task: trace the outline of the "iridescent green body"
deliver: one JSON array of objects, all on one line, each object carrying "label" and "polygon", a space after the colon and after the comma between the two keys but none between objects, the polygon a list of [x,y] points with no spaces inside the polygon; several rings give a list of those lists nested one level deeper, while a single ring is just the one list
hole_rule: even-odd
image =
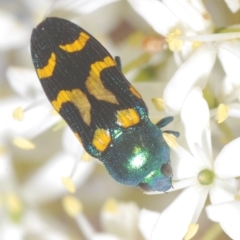
[{"label": "iridescent green body", "polygon": [[[109,147],[107,151],[100,159],[102,161],[112,177],[120,183],[132,186],[143,186],[144,190],[166,191],[171,187],[172,181],[171,183],[172,171],[168,172],[170,168],[170,149],[163,138],[161,129],[152,123],[146,115],[139,125],[126,130],[120,131],[116,134],[111,145]],[[165,170],[167,167],[168,171]]]},{"label": "iridescent green body", "polygon": [[[156,125],[152,124],[148,117],[148,110],[141,96],[134,87],[130,84],[122,73],[118,61],[115,61],[106,49],[92,36],[82,28],[67,20],[58,18],[47,18],[33,30],[31,38],[31,50],[33,63],[45,93],[55,109],[65,120],[88,153],[102,161],[111,176],[119,182],[130,186],[139,187],[147,191],[167,191],[171,186],[172,171],[170,164],[170,150],[164,139],[160,128],[172,121],[172,117],[165,118]],[[172,133],[177,136],[177,132]]]}]

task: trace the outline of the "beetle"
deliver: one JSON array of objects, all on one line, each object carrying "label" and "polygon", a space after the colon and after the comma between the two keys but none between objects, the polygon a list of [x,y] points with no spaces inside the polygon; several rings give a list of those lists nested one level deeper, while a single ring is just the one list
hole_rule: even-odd
[{"label": "beetle", "polygon": [[[147,107],[138,91],[128,81],[122,73],[118,59],[114,59],[104,47],[89,33],[77,25],[67,20],[55,17],[50,17],[41,22],[33,31],[31,37],[31,56],[38,77],[47,97],[55,109],[67,123],[84,148],[91,156],[99,159],[105,166],[111,176],[120,183],[127,185],[141,188],[145,191],[167,191],[172,185],[172,170],[170,162],[170,149],[163,137],[162,128],[174,119],[169,117],[163,119],[155,125],[149,120]],[[178,136],[178,132],[168,131],[176,136]]]}]

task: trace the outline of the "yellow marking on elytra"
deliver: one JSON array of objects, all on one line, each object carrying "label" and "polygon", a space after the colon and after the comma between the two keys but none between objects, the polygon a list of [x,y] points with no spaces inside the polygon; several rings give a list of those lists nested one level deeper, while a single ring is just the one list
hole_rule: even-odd
[{"label": "yellow marking on elytra", "polygon": [[74,52],[82,50],[85,46],[90,37],[90,36],[83,32],[81,32],[78,38],[79,39],[77,39],[72,43],[64,45],[59,45],[59,47],[63,50],[67,52]]},{"label": "yellow marking on elytra", "polygon": [[124,128],[127,128],[135,125],[139,123],[140,122],[140,118],[139,115],[135,109],[131,108],[130,109],[126,109],[117,111],[117,124]]},{"label": "yellow marking on elytra", "polygon": [[91,106],[85,93],[84,93],[79,89],[73,89],[72,91],[70,90],[62,90],[59,92],[57,97],[56,100],[52,101],[52,104],[56,111],[59,112],[62,106],[62,104],[69,102],[73,103],[78,109],[81,116],[84,122],[88,125],[90,125],[91,121],[91,113],[90,115]]},{"label": "yellow marking on elytra", "polygon": [[86,81],[86,87],[90,94],[94,96],[96,99],[101,100],[114,104],[119,104],[119,103],[114,94],[105,88],[100,78],[100,75],[101,71],[105,69],[116,65],[115,61],[109,56],[106,56],[103,61],[98,61],[92,64],[91,65],[91,69],[89,73],[89,75]]},{"label": "yellow marking on elytra", "polygon": [[139,92],[131,85],[129,89],[131,93],[135,96],[140,99],[142,99],[142,98]]},{"label": "yellow marking on elytra", "polygon": [[106,149],[111,140],[111,137],[108,130],[102,129],[97,129],[94,134],[93,138],[92,143],[96,148],[97,149],[102,152]]},{"label": "yellow marking on elytra", "polygon": [[42,68],[38,68],[36,69],[39,79],[47,78],[52,76],[56,63],[56,55],[53,53],[51,53],[51,55],[46,66]]}]

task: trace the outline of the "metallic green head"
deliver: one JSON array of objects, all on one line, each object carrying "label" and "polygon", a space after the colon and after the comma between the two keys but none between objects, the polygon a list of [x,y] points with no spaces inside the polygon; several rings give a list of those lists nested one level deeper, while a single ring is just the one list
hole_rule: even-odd
[{"label": "metallic green head", "polygon": [[101,159],[111,176],[120,183],[132,186],[138,186],[145,191],[167,191],[172,185],[172,171],[170,163],[170,149],[163,138],[161,129],[155,125],[147,118],[138,125],[131,128],[115,130],[113,140],[107,151]]}]

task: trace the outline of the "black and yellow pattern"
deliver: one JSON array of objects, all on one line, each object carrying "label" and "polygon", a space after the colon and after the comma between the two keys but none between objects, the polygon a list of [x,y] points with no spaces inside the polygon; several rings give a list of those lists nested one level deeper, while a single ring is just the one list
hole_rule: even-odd
[{"label": "black and yellow pattern", "polygon": [[[60,113],[81,141],[88,153],[98,158],[105,149],[95,145],[93,139],[101,129],[110,132],[118,126],[129,127],[139,123],[140,119],[147,115],[147,109],[138,92],[129,83],[122,74],[115,61],[102,45],[97,40],[84,30],[78,26],[66,20],[57,18],[47,18],[33,30],[31,41],[31,47],[33,62],[38,76],[46,94],[56,111]],[[103,141],[110,143],[110,140],[103,135]],[[126,126],[122,122],[128,122]],[[130,119],[133,115],[133,120]]]},{"label": "black and yellow pattern", "polygon": [[148,117],[147,108],[140,95],[137,91],[126,79],[119,68],[116,62],[103,46],[92,36],[80,27],[66,20],[52,17],[43,21],[33,30],[31,38],[31,51],[33,63],[43,88],[49,100],[57,112],[63,117],[87,152],[92,156],[100,159],[104,164],[111,176],[119,182],[131,186],[138,186],[145,190],[166,191],[171,187],[171,180],[172,176],[169,155],[170,150],[164,139],[160,128],[166,125],[172,118],[164,119],[156,125],[152,124]]}]

